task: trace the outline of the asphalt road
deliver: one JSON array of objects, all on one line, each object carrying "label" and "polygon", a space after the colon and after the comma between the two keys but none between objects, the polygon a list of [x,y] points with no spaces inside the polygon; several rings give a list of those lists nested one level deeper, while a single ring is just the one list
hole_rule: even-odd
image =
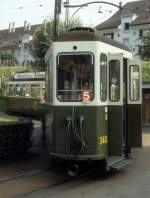
[{"label": "asphalt road", "polygon": [[73,185],[66,188],[59,189],[53,190],[49,189],[31,194],[26,198],[150,198],[150,134],[146,133],[148,134],[143,134],[143,148],[138,149],[134,149],[132,153],[132,157],[134,158],[134,162],[129,166],[117,172],[112,173],[105,177],[101,177],[100,175],[96,175],[87,179],[88,180],[80,184],[80,182],[73,186]]}]

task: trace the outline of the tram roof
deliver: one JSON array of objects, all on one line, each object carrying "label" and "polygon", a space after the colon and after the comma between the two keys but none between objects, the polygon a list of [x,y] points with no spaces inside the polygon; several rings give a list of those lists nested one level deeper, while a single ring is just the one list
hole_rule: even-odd
[{"label": "tram roof", "polygon": [[60,34],[57,38],[56,36],[55,42],[61,42],[78,41],[100,41],[107,44],[130,52],[130,49],[124,45],[120,43],[106,37],[100,35],[96,33],[88,32],[68,32]]}]

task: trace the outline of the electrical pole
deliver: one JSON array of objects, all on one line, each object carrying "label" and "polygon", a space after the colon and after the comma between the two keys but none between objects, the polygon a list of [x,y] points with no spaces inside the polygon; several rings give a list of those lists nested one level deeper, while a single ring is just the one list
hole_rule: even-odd
[{"label": "electrical pole", "polygon": [[59,34],[59,16],[61,12],[61,6],[62,0],[55,0],[55,3],[54,16],[53,31],[53,40],[55,40],[55,39]]},{"label": "electrical pole", "polygon": [[65,17],[65,23],[66,33],[68,31],[69,21],[69,0],[66,0],[66,2],[63,2],[66,4]]}]

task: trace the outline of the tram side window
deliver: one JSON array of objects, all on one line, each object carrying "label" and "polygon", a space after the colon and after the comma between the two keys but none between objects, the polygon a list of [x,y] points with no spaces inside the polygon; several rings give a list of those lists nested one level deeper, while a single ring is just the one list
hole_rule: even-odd
[{"label": "tram side window", "polygon": [[9,91],[8,95],[11,96],[15,96],[16,95],[15,92],[15,85],[9,85]]},{"label": "tram side window", "polygon": [[47,62],[47,65],[46,78],[45,82],[46,86],[46,93],[45,91],[46,95],[45,99],[48,101],[50,100],[50,73],[49,62]]},{"label": "tram side window", "polygon": [[113,102],[116,102],[120,100],[120,61],[118,60],[111,60],[109,63],[109,100]]},{"label": "tram side window", "polygon": [[46,90],[45,85],[42,85],[42,99],[45,100],[46,98]]},{"label": "tram side window", "polygon": [[135,65],[131,65],[129,70],[130,82],[129,81],[130,88],[130,92],[129,97],[130,95],[130,100],[135,101],[139,100],[140,86],[140,77],[139,70],[139,66]]},{"label": "tram side window", "polygon": [[31,97],[40,97],[41,89],[40,85],[31,85]]},{"label": "tram side window", "polygon": [[69,102],[72,101],[82,101],[82,96],[85,95],[89,100],[93,100],[94,94],[94,71],[93,58],[91,54],[72,54],[68,55],[60,55],[58,56],[57,75],[57,96],[58,100],[63,101]]},{"label": "tram side window", "polygon": [[25,84],[21,86],[21,96],[29,97],[30,95],[30,86],[27,84],[26,86]]},{"label": "tram side window", "polygon": [[107,58],[106,54],[102,53],[100,56],[100,97],[102,102],[105,102],[107,99]]},{"label": "tram side window", "polygon": [[5,95],[8,96],[9,96],[9,85],[5,85]]},{"label": "tram side window", "polygon": [[53,94],[53,61],[52,56],[51,54],[47,63],[47,67],[46,78],[46,83],[45,81],[46,85],[46,90],[44,94],[45,95],[45,99],[50,102],[52,102]]},{"label": "tram side window", "polygon": [[21,87],[20,85],[16,85],[16,91],[15,89],[16,93],[16,96],[21,96],[21,90],[22,92]]}]

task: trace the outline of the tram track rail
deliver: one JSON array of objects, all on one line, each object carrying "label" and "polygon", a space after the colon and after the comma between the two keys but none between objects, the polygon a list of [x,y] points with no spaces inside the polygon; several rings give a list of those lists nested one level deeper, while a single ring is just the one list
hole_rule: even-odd
[{"label": "tram track rail", "polygon": [[50,167],[47,167],[42,169],[36,170],[35,170],[27,172],[20,174],[16,174],[15,176],[3,178],[4,179],[0,179],[0,184],[4,182],[10,181],[14,180],[28,177],[36,175],[44,172],[50,170]]},{"label": "tram track rail", "polygon": [[[28,171],[24,172],[26,171],[21,171],[21,170],[19,171],[23,173],[19,173],[14,176],[9,176],[2,178],[0,178],[0,184],[4,182],[13,180],[17,179],[31,176],[42,173],[43,172],[50,170],[50,166],[46,165],[48,166],[46,166],[42,168],[33,168],[33,170]],[[30,155],[26,155],[21,157],[13,158],[15,159],[4,160],[0,162],[0,165],[4,167],[9,165],[10,167],[13,163],[13,165],[16,164],[16,166],[18,162],[22,162],[20,163],[24,162],[26,163],[27,161],[25,160],[30,160],[37,159],[35,158],[39,155],[33,154],[28,154]]]},{"label": "tram track rail", "polygon": [[26,198],[32,196],[32,194],[37,193],[42,193],[42,191],[51,191],[47,194],[51,195],[57,192],[66,191],[64,190],[70,189],[74,187],[84,183],[84,182],[88,182],[89,180],[88,176],[90,176],[97,172],[99,169],[100,168],[95,168],[93,169],[88,171],[75,177],[70,177],[66,179],[64,179],[64,180],[57,183],[52,184],[48,186],[37,188],[27,192],[19,194],[15,196],[9,198]]},{"label": "tram track rail", "polygon": [[[20,166],[20,168],[19,168],[18,163],[18,162],[22,164],[25,163],[29,163],[32,165],[28,167],[30,169],[33,165],[32,161],[35,160],[41,159],[41,152],[40,154],[37,152],[30,152],[26,154],[21,156],[17,156],[9,159],[5,159],[0,161],[0,166],[1,164],[2,168],[8,167],[13,165],[15,168],[15,164],[19,169],[18,170],[20,173],[15,173],[14,176],[8,176],[0,178],[0,184],[4,183],[5,182],[14,180],[28,177],[36,175],[42,173],[51,169],[50,164],[44,160],[46,164],[41,166],[43,167],[41,168],[40,166],[36,168],[35,167],[31,168],[31,170],[25,170],[25,168]],[[10,170],[10,175],[11,175],[11,171]],[[44,155],[45,157],[45,152]]]}]

